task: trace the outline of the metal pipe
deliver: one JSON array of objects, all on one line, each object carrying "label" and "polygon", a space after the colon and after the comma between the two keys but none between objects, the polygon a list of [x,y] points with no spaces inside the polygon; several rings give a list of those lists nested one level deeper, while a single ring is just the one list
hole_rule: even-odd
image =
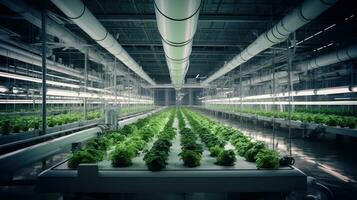
[{"label": "metal pipe", "polygon": [[[47,18],[47,34],[55,36],[65,43],[67,45],[75,48],[81,52],[85,54],[88,44],[82,39],[78,37],[66,28],[50,18]],[[0,3],[4,5],[13,11],[17,13],[23,17],[32,24],[41,29],[41,12],[37,10],[27,3],[29,1],[17,0],[0,0]],[[89,47],[89,51],[88,54],[92,61],[105,65],[107,64],[107,61],[95,48]]]},{"label": "metal pipe", "polygon": [[[68,46],[72,47],[78,50],[84,54],[88,51],[88,58],[92,61],[104,65],[104,66],[112,64],[112,60],[104,56],[95,48],[88,45],[86,41],[76,35],[66,28],[50,18],[47,18],[47,34],[51,35],[56,37],[62,41]],[[41,12],[34,8],[25,1],[21,0],[14,0],[10,1],[6,0],[0,0],[0,3],[6,6],[10,9],[22,16],[24,19],[28,21],[32,24],[40,28],[41,26]],[[116,70],[119,76],[120,75],[130,77],[133,75],[127,73],[122,70]],[[89,78],[93,81],[93,76]],[[32,49],[26,49],[30,51]]]},{"label": "metal pipe", "polygon": [[[84,61],[85,79],[84,84],[84,92],[87,92],[88,80],[88,49],[85,54]],[[84,110],[84,118],[86,121],[87,117],[87,97],[84,97],[84,106],[83,104]]]},{"label": "metal pipe", "polygon": [[[42,57],[32,53],[28,52],[25,51],[16,47],[13,47],[4,43],[0,42],[0,55],[3,56],[18,60],[23,62],[41,67],[42,67]],[[73,69],[70,68],[62,64],[47,59],[46,61],[47,65],[47,69],[57,72],[65,74],[71,76],[79,78],[84,79],[84,77],[80,71]],[[94,81],[100,81],[102,80],[98,77],[89,74],[89,78]]]},{"label": "metal pipe", "polygon": [[184,78],[189,66],[189,59],[192,49],[192,41],[197,28],[201,0],[155,0],[155,11],[158,29],[162,38],[162,41],[167,63],[169,70],[172,84],[178,89],[181,88],[184,82]]},{"label": "metal pipe", "polygon": [[321,55],[310,60],[302,62],[302,63],[297,66],[298,71],[305,71],[312,70],[317,68],[334,64],[357,58],[357,45],[352,45],[352,46],[342,49],[329,53]]},{"label": "metal pipe", "polygon": [[47,84],[46,86],[47,70],[46,64],[47,42],[46,28],[47,22],[47,12],[44,8],[41,14],[42,19],[41,28],[42,51],[42,106],[41,104],[42,110],[42,126],[41,133],[42,135],[46,134],[47,123],[46,116],[47,115],[46,113],[47,109],[46,106],[47,106],[46,102]]},{"label": "metal pipe", "polygon": [[262,34],[252,43],[245,49],[204,81],[203,80],[204,85],[209,83],[224,75],[234,69],[238,66],[246,62],[261,52],[273,46],[286,40],[290,34],[294,32],[301,27],[317,17],[337,2],[337,0],[305,0],[302,4],[295,9],[290,12],[272,28],[266,32]]},{"label": "metal pipe", "polygon": [[90,11],[83,3],[81,0],[52,0],[53,3],[69,18],[76,24],[94,40],[100,45],[116,57],[130,69],[152,85],[155,85],[155,83],[143,70],[136,62],[122,47],[116,40],[103,26]]}]

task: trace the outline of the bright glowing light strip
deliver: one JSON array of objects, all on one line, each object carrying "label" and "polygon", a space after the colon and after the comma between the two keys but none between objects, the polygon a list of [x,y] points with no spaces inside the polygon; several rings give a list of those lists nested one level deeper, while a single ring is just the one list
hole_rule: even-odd
[{"label": "bright glowing light strip", "polygon": [[[37,78],[33,77],[26,76],[4,72],[0,72],[0,76],[2,77],[15,79],[20,80],[29,81],[31,82],[42,83],[42,79]],[[50,85],[65,87],[74,88],[78,89],[82,87],[80,86],[75,84],[71,84],[54,81],[48,80],[45,82]],[[111,93],[111,91],[103,89],[90,87],[87,87],[87,90],[96,91],[100,92]],[[83,88],[85,87],[83,86],[82,86]]]},{"label": "bright glowing light strip", "polygon": [[[4,72],[0,72],[0,76],[2,77],[14,79],[27,81],[39,83],[42,83],[42,80],[38,78],[26,76],[15,74]],[[50,85],[60,86],[65,87],[76,88],[80,88],[80,86],[79,85],[64,83],[53,81],[47,80],[46,83]]]},{"label": "bright glowing light strip", "polygon": [[[293,101],[295,102],[290,102],[291,105],[357,105],[357,101]],[[289,102],[287,101],[274,101],[276,102],[271,101],[253,102],[244,102],[232,101],[230,102],[224,101],[220,102],[215,102],[216,104],[229,105],[237,104],[250,105],[289,105]]]},{"label": "bright glowing light strip", "polygon": [[[78,92],[66,90],[50,89],[48,89],[48,95],[51,96],[59,96],[70,97],[95,98],[104,99],[123,100],[130,101],[132,100],[138,102],[152,102],[152,100],[145,98],[141,98],[137,95],[132,97],[128,97],[118,96],[116,97],[112,95],[107,95],[99,94],[84,92]],[[26,76],[4,72],[0,72],[0,76],[2,77],[15,79],[20,80],[29,81],[38,83],[42,83],[42,80],[38,78]],[[78,89],[81,88],[79,85],[63,83],[54,81],[47,80],[47,84],[52,85],[66,87]],[[97,88],[87,87],[88,90],[92,90],[101,92],[110,93],[112,93],[110,91],[102,89]],[[136,96],[138,97],[140,98],[136,98]]]},{"label": "bright glowing light strip", "polygon": [[[341,86],[343,87],[338,87],[324,88],[315,90],[311,89],[295,91],[292,91],[291,94],[292,97],[303,96],[325,95],[337,94],[350,93],[357,92],[357,86],[353,87],[350,91],[348,86]],[[242,99],[243,101],[248,100],[253,100],[274,98],[280,98],[289,97],[289,92],[284,92],[286,93],[278,93],[274,95],[270,94],[257,95],[244,97]],[[209,99],[202,101],[205,103],[226,101],[227,102],[240,100],[240,97],[232,97],[234,98],[214,99]]]},{"label": "bright glowing light strip", "polygon": [[[2,99],[1,101],[0,99],[0,104],[38,104],[42,104],[42,100],[38,99],[34,100],[14,100]],[[47,104],[82,104],[83,102],[83,100],[62,99],[55,99],[57,100],[52,99],[48,99],[47,101],[46,99]],[[127,101],[119,102],[119,101],[116,103],[123,104],[151,104],[151,103],[136,101]],[[92,104],[102,104],[105,102],[96,101],[98,102],[90,102],[90,101],[87,103]],[[106,102],[109,103],[114,104],[117,102]]]}]

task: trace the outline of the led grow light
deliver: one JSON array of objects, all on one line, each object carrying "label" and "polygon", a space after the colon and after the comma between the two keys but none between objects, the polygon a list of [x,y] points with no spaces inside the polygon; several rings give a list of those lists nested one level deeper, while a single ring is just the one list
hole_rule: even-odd
[{"label": "led grow light", "polygon": [[276,102],[271,101],[253,102],[238,102],[234,101],[232,102],[222,101],[220,102],[216,102],[216,104],[227,105],[241,104],[246,105],[357,105],[357,101],[298,101],[290,102],[290,103],[287,101],[274,101]]},{"label": "led grow light", "polygon": [[[311,89],[295,91],[292,91],[290,95],[293,97],[304,96],[325,95],[349,93],[353,92],[357,92],[357,85],[356,87],[352,87],[350,91],[349,86],[343,86],[341,87],[335,87],[319,89],[315,90]],[[274,95],[270,94],[256,95],[252,96],[242,97],[242,101],[249,100],[257,100],[261,99],[278,98],[284,98],[289,97],[289,92],[284,92],[282,93],[278,93]],[[230,101],[239,101],[241,97],[232,97],[234,98],[214,99],[209,99],[202,101],[205,103],[217,102],[217,101],[221,102]]]}]

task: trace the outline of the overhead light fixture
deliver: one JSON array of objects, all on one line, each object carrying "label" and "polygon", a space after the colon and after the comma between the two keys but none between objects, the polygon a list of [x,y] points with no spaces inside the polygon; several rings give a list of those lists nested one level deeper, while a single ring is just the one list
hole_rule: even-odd
[{"label": "overhead light fixture", "polygon": [[[325,95],[340,94],[357,92],[357,86],[352,87],[350,91],[349,86],[343,86],[339,87],[335,87],[318,89],[317,90],[311,89],[295,91],[291,91],[290,96],[294,97],[303,96]],[[289,97],[289,93],[289,92],[282,92],[284,93],[271,94],[267,94],[251,96],[243,97],[242,98],[243,101],[250,100],[266,99],[275,98],[284,98]],[[240,97],[235,97],[231,98],[227,98],[221,99],[223,98],[212,99],[208,99],[204,101],[208,103],[211,102],[215,102],[220,101],[218,102],[229,101],[240,101]]]},{"label": "overhead light fixture", "polygon": [[13,86],[12,91],[14,94],[18,94],[19,93],[19,89],[15,87],[14,88]]},{"label": "overhead light fixture", "polygon": [[195,78],[197,79],[199,76],[199,74],[197,74]]},{"label": "overhead light fixture", "polygon": [[5,86],[0,85],[0,91],[1,93],[6,92],[8,92],[8,88]]},{"label": "overhead light fixture", "polygon": [[271,101],[253,102],[240,102],[234,101],[226,102],[228,101],[223,101],[221,102],[215,102],[215,104],[230,105],[240,104],[247,105],[357,105],[357,101],[296,101],[292,102],[284,101]]},{"label": "overhead light fixture", "polygon": [[351,92],[348,87],[337,87],[333,88],[330,88],[318,89],[316,92],[317,95],[325,95],[334,94],[349,93]]}]

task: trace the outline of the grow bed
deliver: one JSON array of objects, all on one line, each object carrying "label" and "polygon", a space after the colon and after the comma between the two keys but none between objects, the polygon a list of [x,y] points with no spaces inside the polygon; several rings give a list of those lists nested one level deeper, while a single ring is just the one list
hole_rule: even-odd
[{"label": "grow bed", "polygon": [[[300,129],[313,130],[317,130],[321,131],[325,133],[332,134],[349,136],[353,137],[357,137],[357,129],[339,127],[335,126],[330,126],[323,124],[304,122],[299,121],[291,120],[290,124],[291,128]],[[199,107],[193,107],[200,110],[213,112],[222,113],[229,115],[239,117],[243,117],[252,120],[257,120],[270,123],[274,123],[273,122],[274,119],[276,124],[280,124],[283,127],[288,127],[289,125],[289,120],[287,119],[277,118],[262,116],[251,114],[243,113],[239,113],[220,111],[205,108]]]},{"label": "grow bed", "polygon": [[129,167],[117,168],[113,168],[110,161],[106,160],[100,162],[96,164],[83,164],[78,167],[78,170],[73,170],[67,167],[68,162],[64,161],[40,174],[38,180],[38,188],[40,191],[69,193],[78,192],[105,192],[110,193],[135,192],[286,192],[306,190],[306,175],[299,170],[293,167],[284,167],[274,170],[257,170],[255,163],[245,161],[245,159],[238,156],[237,161],[234,166],[219,166],[214,164],[215,158],[210,157],[207,150],[204,151],[200,166],[193,168],[184,167],[178,155],[181,151],[179,137],[177,134],[170,149],[168,164],[165,169],[159,172],[152,172],[148,170],[143,159],[143,154],[133,159],[133,165]]}]

